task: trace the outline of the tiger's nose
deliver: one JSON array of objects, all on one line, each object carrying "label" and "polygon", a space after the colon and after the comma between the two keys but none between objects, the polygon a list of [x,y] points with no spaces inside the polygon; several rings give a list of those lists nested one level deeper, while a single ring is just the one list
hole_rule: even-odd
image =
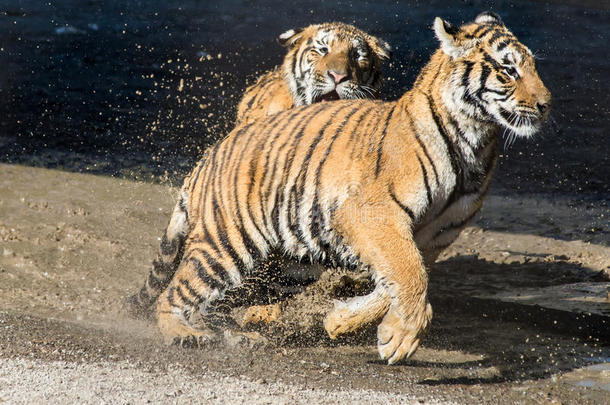
[{"label": "tiger's nose", "polygon": [[333,70],[329,70],[328,73],[333,79],[336,85],[346,80],[348,76],[346,72],[340,72]]}]

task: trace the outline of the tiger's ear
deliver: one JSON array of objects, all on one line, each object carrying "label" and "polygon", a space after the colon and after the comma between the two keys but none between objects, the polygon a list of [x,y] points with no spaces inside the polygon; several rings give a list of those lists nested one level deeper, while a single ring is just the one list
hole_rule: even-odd
[{"label": "tiger's ear", "polygon": [[278,36],[277,40],[280,45],[284,47],[291,47],[299,41],[302,38],[303,30],[302,28],[300,29],[290,29]]},{"label": "tiger's ear", "polygon": [[433,28],[436,36],[440,42],[442,51],[454,59],[466,54],[471,47],[471,41],[466,41],[459,35],[461,32],[460,28],[453,25],[437,16],[434,21]]},{"label": "tiger's ear", "polygon": [[369,46],[379,59],[383,60],[387,60],[391,59],[392,55],[392,47],[386,42],[378,38],[374,37],[369,37],[367,42]]},{"label": "tiger's ear", "polygon": [[486,11],[481,13],[475,18],[475,23],[482,24],[486,23],[493,24],[503,24],[503,23],[499,15],[493,12],[489,11]]}]

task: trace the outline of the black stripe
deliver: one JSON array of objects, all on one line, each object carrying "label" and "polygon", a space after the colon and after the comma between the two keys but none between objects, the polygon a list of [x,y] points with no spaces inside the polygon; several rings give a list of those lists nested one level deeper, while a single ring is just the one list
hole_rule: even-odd
[{"label": "black stripe", "polygon": [[488,63],[496,70],[501,70],[502,68],[501,64],[499,63],[488,54],[485,52],[483,52],[483,57],[484,61]]},{"label": "black stripe", "polygon": [[175,254],[177,250],[180,243],[178,239],[178,237],[174,238],[172,238],[170,242],[167,237],[167,233],[164,233],[160,245],[160,252],[165,256],[169,256]]},{"label": "black stripe", "polygon": [[514,39],[511,38],[503,41],[498,44],[496,50],[498,52],[502,51],[505,47],[515,42]]},{"label": "black stripe", "polygon": [[[298,191],[299,195],[303,195],[307,177],[311,164],[311,158],[313,155],[317,146],[322,139],[326,130],[334,121],[334,117],[342,113],[349,106],[337,103],[341,107],[331,113],[331,116],[318,132],[309,147],[301,166],[299,173],[297,174],[295,183],[292,188],[297,187],[298,182]],[[300,210],[300,204],[301,200],[300,199],[297,208],[298,213]]]},{"label": "black stripe", "polygon": [[248,148],[250,141],[253,137],[252,136],[247,138],[244,146],[238,158],[236,158],[236,163],[234,167],[232,186],[233,186],[233,194],[228,197],[233,199],[235,206],[235,210],[237,222],[236,227],[242,237],[242,240],[249,254],[254,258],[254,254],[258,251],[259,255],[263,255],[265,250],[264,247],[259,246],[245,228],[245,223],[241,212],[238,188],[238,177],[244,154]]},{"label": "black stripe", "polygon": [[291,63],[291,70],[293,74],[293,77],[297,78],[295,70],[297,62],[298,50],[299,49],[295,49],[295,51],[294,51]]},{"label": "black stripe", "polygon": [[476,92],[479,98],[483,101],[482,97],[482,93],[485,88],[485,86],[487,79],[491,73],[491,69],[488,65],[484,64],[481,64],[480,86],[477,92]]},{"label": "black stripe", "polygon": [[259,104],[264,98],[268,93],[268,88],[270,84],[274,84],[267,81],[264,83],[260,83],[258,92],[252,97],[248,104],[247,109],[248,110],[250,110],[254,104]]},{"label": "black stripe", "polygon": [[192,307],[196,307],[197,305],[197,303],[193,301],[185,295],[182,291],[181,286],[174,287],[177,294],[180,298],[186,305],[187,306]]},{"label": "black stripe", "polygon": [[496,78],[500,83],[505,84],[509,81],[508,80],[504,78],[502,74],[498,73],[496,73]]},{"label": "black stripe", "polygon": [[488,42],[491,46],[497,39],[499,39],[504,36],[509,36],[506,32],[500,29],[496,29],[496,30],[493,34],[488,40]]},{"label": "black stripe", "polygon": [[464,88],[464,93],[463,100],[469,104],[473,105],[478,108],[484,111],[483,107],[479,101],[479,100],[472,96],[469,89],[470,79],[469,77],[475,62],[465,61],[466,68],[464,73],[462,77],[461,83]]},{"label": "black stripe", "polygon": [[[247,104],[246,109],[247,110],[251,110],[252,106],[253,105],[256,98],[260,96],[263,92],[261,91],[264,89],[260,89],[257,93],[251,96],[250,99]],[[246,95],[248,95],[247,93]]]},{"label": "black stripe", "polygon": [[384,141],[390,121],[393,116],[395,108],[396,108],[396,104],[394,104],[389,112],[388,116],[384,124],[384,127],[380,139],[378,147],[377,154],[375,173],[375,177],[378,177],[381,167],[381,160],[383,148]]},{"label": "black stripe", "polygon": [[184,198],[181,191],[180,196],[179,206],[181,210],[185,215],[185,220],[187,223],[188,225],[189,220],[189,216],[187,202]]},{"label": "black stripe", "polygon": [[168,263],[162,260],[157,260],[161,258],[158,257],[153,260],[153,270],[155,274],[160,276],[174,273],[174,266],[170,263]]},{"label": "black stripe", "polygon": [[491,32],[497,29],[497,26],[491,25],[487,25],[486,29],[478,35],[478,38],[482,38]]},{"label": "black stripe", "polygon": [[174,292],[175,294],[175,289],[174,287],[170,287],[167,294],[167,299],[170,306],[174,307],[178,307],[175,303],[173,296]]},{"label": "black stripe", "polygon": [[434,172],[436,183],[439,184],[439,178],[436,166],[431,158],[429,154],[426,146],[421,139],[417,131],[415,123],[411,114],[408,108],[406,108],[402,111],[404,111],[409,121],[411,127],[413,131],[415,138],[427,159]]},{"label": "black stripe", "polygon": [[[251,211],[249,203],[254,184],[254,180],[259,159],[264,152],[266,156],[265,167],[265,172],[267,169],[267,165],[269,157],[269,153],[265,153],[268,149],[264,148],[269,138],[272,138],[271,144],[273,144],[276,138],[278,133],[282,133],[280,129],[278,132],[278,126],[275,125],[278,120],[282,122],[280,118],[280,114],[276,114],[266,123],[265,128],[273,128],[274,130],[268,136],[261,139],[254,148],[257,152],[254,159],[250,161],[250,165],[249,172],[250,180],[246,197],[247,214],[258,232],[263,238],[267,244],[271,244],[271,241],[268,236],[257,224]],[[266,228],[265,211],[262,198],[260,198],[261,213],[263,225],[263,228]],[[289,119],[286,118],[286,114],[281,116],[284,121],[282,128],[288,125]],[[259,187],[259,196],[266,176],[262,175]],[[292,117],[294,114],[293,112],[288,118]]]},{"label": "black stripe", "polygon": [[[493,93],[499,95],[504,96],[506,95],[506,91],[500,90],[496,90],[491,88],[485,87],[480,90],[479,90],[481,94],[488,93]],[[498,101],[497,97],[493,99],[496,101]]]},{"label": "black stripe", "polygon": [[499,109],[500,114],[506,121],[510,123],[509,119],[511,118],[512,114],[511,112],[501,107]]},{"label": "black stripe", "polygon": [[448,154],[449,154],[452,170],[456,177],[456,186],[461,173],[461,168],[459,164],[455,149],[453,147],[453,143],[449,137],[440,117],[439,117],[435,107],[432,99],[430,95],[427,95],[428,106],[432,115],[435,124],[438,132],[444,140]]},{"label": "black stripe", "polygon": [[303,69],[303,60],[307,54],[303,49],[299,49],[298,63],[298,67],[301,72],[302,77],[304,72]]},{"label": "black stripe", "polygon": [[226,268],[209,254],[209,253],[204,250],[200,248],[196,248],[194,251],[200,254],[203,258],[211,271],[226,284],[233,284]]},{"label": "black stripe", "polygon": [[[190,205],[196,210],[200,209],[202,201],[204,194],[207,189],[207,185],[211,171],[213,170],[220,146],[222,143],[222,141],[215,144],[208,158],[203,166],[201,167],[205,166],[204,178],[203,179],[200,186],[199,186],[198,182],[199,172],[192,184],[190,196]],[[199,198],[194,202],[194,191],[198,186],[200,189]]]},{"label": "black stripe", "polygon": [[215,187],[215,182],[218,178],[217,173],[223,163],[224,165],[227,149],[227,147],[224,147],[220,156],[216,153],[209,161],[210,166],[207,171],[206,177],[202,179],[201,194],[200,201],[198,205],[200,212],[203,235],[200,235],[201,240],[203,241],[215,251],[219,253],[220,252],[208,229],[207,222],[208,218],[205,218],[205,198],[209,198],[213,209],[216,203],[215,194],[217,187]]},{"label": "black stripe", "polygon": [[[311,145],[304,161],[300,172],[297,177],[297,181],[300,181],[299,190],[299,195],[303,196],[307,177],[311,164],[311,158],[317,146],[324,136],[326,130],[334,121],[334,117],[340,115],[351,106],[351,104],[347,105],[343,104],[337,111],[333,112],[332,116],[320,130]],[[309,228],[312,238],[319,232],[319,224],[317,221],[321,220],[321,216],[315,217],[311,215]],[[319,214],[319,207],[314,208],[317,194],[317,185],[316,183],[314,198],[312,201],[312,214],[315,209]],[[307,224],[298,223],[300,235],[302,235],[302,230]],[[297,213],[300,212],[302,199],[300,199],[297,204]],[[351,113],[351,111],[345,121],[338,127],[343,127],[347,121]],[[363,114],[360,120],[367,114]],[[327,156],[326,154],[323,158],[324,160]],[[337,135],[337,131],[335,131],[335,136]],[[319,174],[316,171],[316,177]],[[317,177],[315,182],[319,181]],[[316,225],[312,224],[316,221]],[[367,112],[371,110],[370,107]]]},{"label": "black stripe", "polygon": [[512,88],[506,92],[504,97],[499,98],[495,98],[495,101],[504,101],[508,99],[512,96],[516,89],[516,87],[514,87]]},{"label": "black stripe", "polygon": [[[152,271],[150,271],[148,276],[147,279],[147,284],[151,289],[159,291],[167,287],[168,282],[170,277],[164,277],[164,273],[159,276]],[[167,274],[169,275],[173,275],[173,273],[171,274]]]},{"label": "black stripe", "polygon": [[[348,107],[344,104],[340,104],[339,110],[333,112],[330,117],[318,132],[313,141],[309,146],[309,149],[301,166],[301,169],[297,175],[295,183],[293,187],[297,187],[298,182],[299,195],[303,195],[305,192],[305,186],[307,179],[307,175],[311,166],[311,158],[316,148],[324,136],[324,134],[330,125],[334,122],[333,118],[343,112]],[[297,224],[301,227],[297,228],[296,223],[293,232],[299,232],[299,235],[304,241],[302,229],[306,224]],[[314,209],[312,205],[312,210],[310,220],[310,232],[312,229],[311,224],[321,218],[314,216]],[[297,215],[301,210],[301,205],[302,199],[300,199],[297,204],[297,209],[296,207]],[[318,232],[314,233],[311,233],[312,237]]]},{"label": "black stripe", "polygon": [[[263,185],[268,181],[268,187],[265,188],[264,197],[264,201],[268,204],[274,181],[277,176],[276,172],[279,168],[280,156],[284,149],[292,139],[289,135],[283,144],[277,148],[278,151],[277,155],[273,160],[273,165],[271,171],[267,170],[264,178]],[[297,131],[305,125],[306,125],[310,118],[319,110],[312,107],[310,107],[302,112],[300,109],[295,110],[291,115],[289,120],[286,123],[286,129],[289,123],[293,123],[294,118],[298,118],[291,129],[290,133]],[[275,189],[275,199],[272,210],[271,217],[272,227],[279,238],[280,244],[283,239],[279,227],[279,205],[277,197],[279,191]],[[285,131],[283,127],[280,134]],[[265,211],[265,218],[267,222],[267,216]],[[279,188],[283,187],[280,183]],[[300,116],[296,117],[298,113]]]},{"label": "black stripe", "polygon": [[197,304],[202,303],[203,299],[197,291],[193,288],[188,280],[183,278],[184,279],[180,279],[180,282],[183,287],[189,292],[189,294],[195,297]]},{"label": "black stripe", "polygon": [[[354,158],[357,151],[363,152],[362,146],[364,146],[364,142],[370,138],[366,136],[360,136],[359,142],[354,142],[350,154],[350,159]],[[367,135],[370,133],[371,127],[373,127],[377,121],[377,117],[372,117],[368,115],[362,118],[364,119],[368,119],[363,129],[359,133]],[[370,111],[374,111],[377,110],[381,103],[376,103],[372,106]]]},{"label": "black stripe", "polygon": [[[199,161],[199,166],[195,175],[192,180],[190,189],[193,189],[197,184],[198,178],[201,172],[206,165],[206,163],[210,160],[208,159],[204,160],[203,158]],[[204,156],[205,159],[205,157],[209,158],[210,154],[215,154],[217,149],[218,149],[218,143],[208,149],[212,151],[206,155],[208,156]],[[192,200],[191,203],[192,205]]]},{"label": "black stripe", "polygon": [[235,250],[227,236],[227,231],[226,224],[223,217],[220,212],[220,207],[215,206],[213,210],[214,222],[217,226],[217,235],[221,246],[224,252],[228,254],[235,265],[238,266],[244,262],[239,256]]},{"label": "black stripe", "polygon": [[412,224],[416,223],[415,222],[415,216],[412,210],[405,205],[399,201],[394,192],[393,187],[394,186],[390,186],[389,191],[389,193],[393,201],[410,217]]},{"label": "black stripe", "polygon": [[198,258],[192,258],[188,261],[194,265],[197,272],[198,277],[208,286],[212,289],[222,291],[224,286],[216,279],[209,274],[204,266]]},{"label": "black stripe", "polygon": [[459,125],[457,121],[449,114],[448,113],[447,117],[450,124],[455,130],[455,131],[460,139],[461,139],[473,150],[478,145],[473,145],[470,140],[466,137]]},{"label": "black stripe", "polygon": [[438,115],[434,106],[433,101],[429,95],[427,95],[429,107],[438,131],[445,142],[450,159],[452,170],[455,176],[455,184],[443,208],[437,217],[440,217],[454,201],[456,197],[457,191],[461,189],[463,180],[462,172],[462,168],[460,164],[460,159],[456,156],[457,152],[453,147],[453,145],[443,124],[440,117]]},{"label": "black stripe", "polygon": [[479,25],[472,34],[475,37],[477,37],[480,31],[481,31],[489,27],[489,25],[487,24],[481,24],[483,25]]},{"label": "black stripe", "polygon": [[416,156],[422,171],[424,183],[426,189],[427,195],[428,205],[430,205],[432,200],[431,191],[429,185],[427,172],[425,167],[422,161],[417,153],[416,152]]},{"label": "black stripe", "polygon": [[[259,190],[259,198],[268,206],[270,201],[269,199],[275,178],[281,153],[291,139],[290,137],[286,137],[285,142],[277,148],[277,154],[273,159],[273,164],[271,170],[268,169],[268,162],[272,157],[270,152],[268,155],[262,184]],[[292,132],[301,126],[301,124],[309,118],[312,113],[309,111],[304,112],[298,119],[295,119],[297,113],[301,113],[300,109],[296,109],[291,114],[281,129],[271,142],[269,149],[272,150],[275,142],[280,135],[287,129],[289,124],[294,124],[290,131]],[[271,216],[271,226],[272,230],[278,237],[281,241],[282,237],[278,226],[276,226],[277,206],[277,201],[274,201]],[[263,213],[266,226],[269,221],[267,214],[267,209],[263,209]],[[267,187],[265,187],[265,183],[269,183]]]}]

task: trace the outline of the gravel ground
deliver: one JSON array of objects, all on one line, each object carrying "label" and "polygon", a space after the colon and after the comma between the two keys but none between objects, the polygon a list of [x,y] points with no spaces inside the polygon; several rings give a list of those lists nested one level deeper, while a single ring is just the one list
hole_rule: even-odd
[{"label": "gravel ground", "polygon": [[[306,389],[297,385],[275,382],[251,381],[247,379],[226,376],[218,373],[203,371],[200,376],[194,376],[177,367],[170,367],[163,372],[146,372],[127,362],[86,364],[58,361],[50,362],[22,359],[7,359],[0,364],[0,401],[12,404],[66,404],[70,403],[87,404],[138,404],[155,403],[176,404],[185,403],[230,404],[244,403],[253,404],[343,404],[347,403],[370,404],[419,404],[418,399],[408,395],[399,395],[369,390],[338,390]],[[425,403],[434,404],[441,403],[428,397]],[[29,387],[25,396],[23,386]]]}]

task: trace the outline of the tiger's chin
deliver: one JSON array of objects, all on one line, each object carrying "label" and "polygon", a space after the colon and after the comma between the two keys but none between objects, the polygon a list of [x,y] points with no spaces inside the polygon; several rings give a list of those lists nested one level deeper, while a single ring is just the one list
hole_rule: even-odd
[{"label": "tiger's chin", "polygon": [[342,98],[336,90],[331,90],[331,91],[321,95],[314,100],[314,102],[319,102],[334,101],[342,99]]},{"label": "tiger's chin", "polygon": [[505,110],[501,109],[499,119],[497,119],[498,123],[504,128],[505,132],[509,134],[511,138],[515,137],[524,138],[529,138],[535,135],[539,131],[542,126],[544,118],[530,113],[522,114],[524,113],[511,113]]},{"label": "tiger's chin", "polygon": [[521,138],[529,138],[533,136],[541,129],[542,123],[540,120],[529,120],[529,122],[523,123],[512,124],[507,122],[503,122],[502,125],[506,130],[509,133],[513,136]]}]

